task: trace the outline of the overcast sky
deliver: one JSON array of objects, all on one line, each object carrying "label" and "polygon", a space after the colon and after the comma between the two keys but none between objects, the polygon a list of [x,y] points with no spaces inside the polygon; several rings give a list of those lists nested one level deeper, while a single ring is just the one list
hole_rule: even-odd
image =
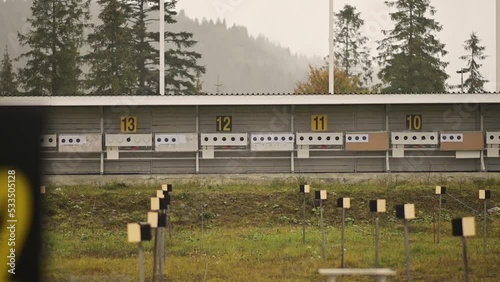
[{"label": "overcast sky", "polygon": [[[237,24],[247,27],[250,33],[255,36],[261,34],[295,52],[307,55],[315,55],[323,57],[328,54],[328,0],[203,0],[179,0],[178,9],[183,9],[188,17],[201,19],[206,18],[211,19],[224,18],[229,25]],[[451,77],[447,82],[451,85],[460,84],[460,75],[454,72],[465,66],[465,62],[457,58],[464,54],[463,43],[473,30],[477,33],[486,49],[488,59],[483,62],[482,73],[490,81],[486,86],[486,91],[493,91],[495,86],[495,7],[495,0],[431,0],[431,4],[436,7],[437,11],[435,18],[444,26],[439,35],[449,53],[443,60],[451,63],[447,70]],[[346,3],[356,7],[365,21],[365,35],[369,37],[374,56],[376,54],[375,41],[382,38],[381,30],[391,29],[393,25],[388,16],[390,9],[384,4],[384,0],[335,0],[335,11],[341,10]]]}]

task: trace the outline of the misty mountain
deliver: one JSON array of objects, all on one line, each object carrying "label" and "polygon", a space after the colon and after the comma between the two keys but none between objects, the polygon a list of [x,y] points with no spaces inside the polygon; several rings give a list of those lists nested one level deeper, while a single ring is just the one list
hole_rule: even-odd
[{"label": "misty mountain", "polygon": [[203,91],[212,93],[216,92],[217,77],[219,77],[220,91],[226,93],[263,93],[292,92],[297,82],[306,79],[309,64],[318,65],[323,63],[321,58],[310,58],[290,53],[289,49],[272,42],[264,36],[251,37],[244,26],[234,26],[228,27],[225,21],[191,20],[181,10],[178,16],[178,23],[170,27],[174,31],[185,30],[194,34],[194,39],[198,41],[194,49],[203,56],[199,63],[206,66],[207,72],[203,77]]},{"label": "misty mountain", "polygon": [[[215,93],[218,87],[220,92],[229,93],[264,93],[293,92],[296,83],[306,79],[309,64],[318,65],[323,64],[322,57],[311,58],[291,53],[289,49],[269,40],[265,36],[252,37],[244,26],[234,26],[228,27],[225,21],[194,20],[187,17],[184,12],[180,11],[177,17],[178,23],[165,26],[166,30],[192,32],[197,43],[193,49],[204,57],[198,63],[205,66],[208,71],[201,78],[204,92]],[[31,15],[30,7],[33,1],[0,1],[0,54],[8,46],[11,58],[15,58],[27,50],[17,43],[17,32],[25,32],[30,28],[25,19]],[[92,22],[98,24],[99,5],[92,2]],[[25,62],[13,62],[16,68],[22,67]],[[83,55],[88,52],[89,47],[85,45],[82,50]],[[150,30],[158,30],[158,26],[152,26]],[[83,67],[84,72],[89,68]]]}]

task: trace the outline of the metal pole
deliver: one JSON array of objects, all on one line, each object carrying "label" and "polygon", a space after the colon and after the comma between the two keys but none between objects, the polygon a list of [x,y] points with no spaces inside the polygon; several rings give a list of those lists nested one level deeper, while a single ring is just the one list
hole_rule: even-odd
[{"label": "metal pole", "polygon": [[440,230],[441,224],[441,214],[442,200],[442,196],[440,193],[439,198],[439,203],[438,220],[438,226],[437,241],[438,245],[440,241],[440,236],[441,230],[440,232],[441,228]]},{"label": "metal pole", "polygon": [[326,258],[326,252],[325,235],[324,231],[323,216],[323,211],[322,200],[320,200],[320,221],[322,237],[322,254],[324,261]]},{"label": "metal pole", "polygon": [[170,215],[171,217],[170,205],[168,205],[167,208],[167,213],[166,217],[169,233],[169,238],[171,241],[172,235],[172,227],[171,220]]},{"label": "metal pole", "polygon": [[153,282],[156,282],[157,280],[158,258],[159,252],[159,241],[158,243],[159,237],[159,230],[160,229],[156,228],[155,233],[154,252],[153,271]]},{"label": "metal pole", "polygon": [[487,248],[487,201],[485,198],[484,202],[484,206],[483,215],[484,219],[483,228],[483,253],[486,254]]},{"label": "metal pole", "polygon": [[145,280],[144,262],[143,246],[141,241],[140,243],[139,241],[138,245],[139,251],[139,270],[140,282],[144,282]]},{"label": "metal pole", "polygon": [[306,236],[306,193],[303,193],[303,231],[303,244],[305,244]]},{"label": "metal pole", "polygon": [[500,1],[496,0],[496,91],[500,93]]},{"label": "metal pole", "polygon": [[375,267],[378,267],[379,265],[379,219],[378,214],[375,219]]},{"label": "metal pole", "polygon": [[329,0],[329,13],[328,11],[329,17],[329,64],[329,94],[334,94],[334,0]]},{"label": "metal pole", "polygon": [[465,278],[465,282],[469,282],[469,278],[468,263],[467,246],[467,241],[466,237],[462,237],[463,247],[463,254],[464,266]]},{"label": "metal pole", "polygon": [[346,209],[342,208],[342,223],[341,242],[341,268],[344,268],[345,266],[345,228],[345,210]]},{"label": "metal pole", "polygon": [[159,21],[160,25],[159,30],[160,39],[159,40],[160,52],[160,56],[159,85],[160,95],[164,95],[165,93],[165,44],[164,46],[165,40],[164,35],[165,31],[165,27],[164,18],[165,17],[164,6],[165,0],[160,0],[159,9]]},{"label": "metal pole", "polygon": [[405,219],[403,220],[404,224],[404,240],[406,256],[406,276],[407,282],[411,282],[412,281],[411,272],[410,251],[409,246],[408,224],[408,220]]},{"label": "metal pole", "polygon": [[435,200],[433,197],[433,227],[434,239],[434,243],[436,243],[436,228],[435,213],[436,213],[435,210]]}]

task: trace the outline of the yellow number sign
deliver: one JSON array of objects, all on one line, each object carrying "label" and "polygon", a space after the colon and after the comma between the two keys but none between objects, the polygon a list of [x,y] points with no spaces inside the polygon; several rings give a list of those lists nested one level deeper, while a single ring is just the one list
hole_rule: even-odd
[{"label": "yellow number sign", "polygon": [[406,129],[409,130],[414,130],[418,131],[422,129],[422,124],[423,126],[422,119],[422,115],[418,114],[420,115],[408,114],[410,115],[406,115]]},{"label": "yellow number sign", "polygon": [[328,125],[328,116],[326,115],[313,115],[311,118],[311,129],[313,132],[316,131],[327,131]]},{"label": "yellow number sign", "polygon": [[121,117],[120,122],[121,132],[124,133],[136,132],[137,130],[137,117],[129,117],[123,116],[125,117]]},{"label": "yellow number sign", "polygon": [[217,126],[216,131],[219,132],[231,132],[232,130],[232,116],[217,116],[216,120]]}]

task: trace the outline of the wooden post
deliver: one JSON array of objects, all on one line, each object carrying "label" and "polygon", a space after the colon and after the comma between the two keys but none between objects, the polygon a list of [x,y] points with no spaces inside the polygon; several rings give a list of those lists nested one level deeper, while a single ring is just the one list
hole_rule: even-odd
[{"label": "wooden post", "polygon": [[324,260],[326,260],[326,250],[325,235],[324,231],[323,214],[323,209],[322,200],[320,200],[320,221],[322,237],[322,255]]},{"label": "wooden post", "polygon": [[140,282],[144,282],[145,280],[144,262],[144,257],[142,241],[138,243],[139,255],[139,268]]},{"label": "wooden post", "polygon": [[467,240],[465,236],[462,236],[463,252],[464,269],[465,275],[465,282],[469,282],[469,278],[468,263],[467,245]]},{"label": "wooden post", "polygon": [[344,268],[345,266],[345,227],[345,208],[342,208],[342,222],[341,241],[341,268]]},{"label": "wooden post", "polygon": [[438,220],[438,226],[437,241],[438,245],[440,243],[441,223],[441,216],[442,200],[442,194],[439,194],[439,203]]},{"label": "wooden post", "polygon": [[411,282],[412,281],[411,272],[410,251],[409,242],[408,225],[408,221],[407,219],[403,219],[404,227],[404,240],[406,256],[406,276],[407,282]]},{"label": "wooden post", "polygon": [[375,267],[379,267],[379,216],[377,215],[375,219]]},{"label": "wooden post", "polygon": [[303,193],[303,226],[302,230],[303,236],[303,244],[305,244],[306,238],[306,193]]},{"label": "wooden post", "polygon": [[153,265],[153,282],[156,282],[158,273],[157,274],[158,266],[158,261],[159,247],[158,243],[159,245],[158,239],[159,241],[159,230],[160,229],[156,228],[155,233],[154,251],[153,258],[154,258]]},{"label": "wooden post", "polygon": [[487,199],[484,200],[483,221],[483,253],[486,254],[487,250]]},{"label": "wooden post", "polygon": [[166,220],[167,218],[167,222],[169,233],[169,238],[171,241],[172,237],[172,229],[171,216],[171,212],[170,205],[168,205],[167,210],[167,215],[165,216],[167,216]]}]

